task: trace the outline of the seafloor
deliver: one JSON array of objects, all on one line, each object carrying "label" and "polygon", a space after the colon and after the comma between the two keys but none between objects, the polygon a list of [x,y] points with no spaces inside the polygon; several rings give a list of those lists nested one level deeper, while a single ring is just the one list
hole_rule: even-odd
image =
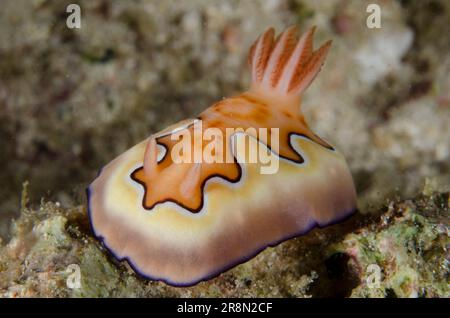
[{"label": "seafloor", "polygon": [[[76,1],[5,0],[0,8],[0,210],[0,296],[296,296],[449,297],[448,276],[450,161],[450,45],[448,38],[450,19],[450,2],[446,0],[420,1],[345,1],[333,0],[311,1],[290,0],[244,1],[91,1],[80,1],[82,29],[67,29],[65,7]],[[332,39],[333,45],[325,66],[303,98],[303,108],[311,128],[345,154],[357,187],[359,213],[345,223],[311,233],[267,250],[252,260],[212,280],[190,288],[175,288],[139,279],[126,264],[116,263],[93,238],[87,222],[84,191],[100,167],[128,148],[164,126],[195,114],[220,98],[243,91],[249,84],[246,56],[249,45],[266,27],[273,26],[279,31],[293,23],[305,28],[317,24],[316,44]],[[381,29],[368,29],[366,6],[378,2],[382,11]],[[81,270],[81,287],[72,289],[67,286],[69,264],[78,264]],[[375,286],[371,282],[374,267],[380,269],[381,282]]]}]

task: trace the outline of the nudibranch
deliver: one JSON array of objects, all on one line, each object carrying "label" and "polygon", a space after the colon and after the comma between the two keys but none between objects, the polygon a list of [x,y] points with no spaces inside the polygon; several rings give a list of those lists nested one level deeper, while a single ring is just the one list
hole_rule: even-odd
[{"label": "nudibranch", "polygon": [[[311,131],[300,109],[301,96],[319,72],[332,42],[327,42],[317,50],[313,49],[314,27],[299,37],[296,26],[287,29],[276,38],[272,27],[263,33],[250,48],[248,59],[251,71],[251,85],[247,92],[217,102],[194,118],[175,124],[152,136],[131,148],[104,167],[88,189],[89,216],[94,233],[118,260],[127,260],[136,272],[150,279],[163,281],[170,285],[187,286],[209,279],[253,257],[267,247],[306,233],[315,227],[323,227],[343,220],[356,210],[356,194],[352,178],[343,155]],[[267,160],[247,160],[253,154],[270,160],[277,170],[266,172]],[[208,148],[213,159],[202,158]],[[223,156],[232,160],[220,160]]]}]

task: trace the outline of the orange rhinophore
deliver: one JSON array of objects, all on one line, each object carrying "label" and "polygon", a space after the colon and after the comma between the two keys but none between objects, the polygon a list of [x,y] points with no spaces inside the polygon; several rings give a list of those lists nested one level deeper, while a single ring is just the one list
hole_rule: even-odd
[{"label": "orange rhinophore", "polygon": [[290,27],[275,39],[272,27],[263,33],[250,48],[249,59],[252,82],[249,90],[239,95],[217,102],[194,118],[175,124],[139,143],[105,166],[88,189],[89,215],[95,234],[118,259],[126,259],[136,271],[146,277],[179,286],[192,285],[212,277],[252,257],[267,247],[307,232],[316,226],[322,227],[340,221],[356,210],[356,195],[352,178],[344,158],[340,153],[310,130],[300,109],[301,96],[319,72],[331,44],[331,40],[314,51],[313,46],[314,27],[297,39],[298,27]]}]

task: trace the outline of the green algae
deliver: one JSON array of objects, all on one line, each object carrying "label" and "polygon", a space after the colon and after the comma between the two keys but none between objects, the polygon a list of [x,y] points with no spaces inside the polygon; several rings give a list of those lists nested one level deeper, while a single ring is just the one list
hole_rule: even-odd
[{"label": "green algae", "polygon": [[[366,230],[361,233],[348,235],[339,245],[338,249],[352,255],[352,265],[360,271],[362,284],[352,291],[352,296],[359,297],[395,296],[400,297],[449,297],[448,280],[448,261],[446,257],[447,246],[450,242],[449,236],[438,229],[448,226],[448,219],[444,221],[436,216],[448,217],[448,204],[440,206],[439,202],[448,200],[448,193],[433,196],[418,202],[408,201],[392,205],[383,216],[389,219],[388,223],[372,230]],[[369,274],[364,271],[371,264],[379,265],[383,273],[379,288],[369,288],[366,283]],[[426,210],[433,208],[432,215]]]},{"label": "green algae", "polygon": [[[63,208],[56,203],[44,202],[36,209],[29,207],[25,189],[21,198],[26,203],[19,218],[14,221],[11,240],[0,247],[0,295],[4,297],[206,297],[311,297],[332,296],[373,297],[449,297],[447,247],[450,243],[448,232],[449,193],[434,193],[430,196],[420,195],[413,200],[393,202],[385,209],[375,213],[370,217],[358,214],[346,222],[323,229],[317,229],[304,236],[267,249],[251,260],[232,269],[215,278],[192,287],[178,288],[140,278],[125,262],[117,262],[93,236],[89,224],[85,207]],[[370,287],[367,282],[369,275],[368,266],[374,264],[380,267],[381,275],[378,287]],[[78,267],[80,275],[80,285],[74,289],[68,282],[73,272],[69,270],[72,265]]]},{"label": "green algae", "polygon": [[[106,4],[82,1],[84,27],[77,31],[66,29],[63,15],[64,7],[56,2],[33,2],[31,12],[28,0],[6,1],[0,13],[0,161],[3,168],[0,172],[0,237],[0,292],[1,296],[85,297],[144,296],[228,297],[232,296],[315,297],[333,296],[374,297],[448,297],[448,196],[450,175],[448,133],[450,66],[447,38],[441,35],[450,18],[449,1],[430,1],[425,5],[409,1],[383,2],[383,28],[377,31],[359,27],[365,23],[365,7],[372,1],[349,2],[334,0],[307,2],[298,0],[205,2],[191,1],[141,1],[135,4],[117,2]],[[333,47],[325,67],[305,96],[305,109],[311,126],[338,147],[347,158],[358,189],[359,205],[362,212],[343,224],[316,231],[266,250],[253,259],[211,280],[189,288],[174,288],[138,277],[126,264],[117,262],[92,236],[83,202],[85,186],[102,165],[151,133],[185,117],[192,116],[223,96],[233,94],[248,86],[248,72],[243,65],[249,44],[269,25],[279,30],[294,22],[303,26],[318,25],[318,42],[333,38]],[[395,71],[380,77],[370,85],[360,79],[361,68],[354,61],[357,52],[371,46],[378,35],[398,34],[400,40],[407,38],[412,31],[415,35],[411,47],[390,64]],[[380,287],[369,289],[367,268],[373,264],[379,266],[381,273]],[[80,266],[81,288],[67,287],[71,265]],[[342,17],[351,23],[345,32],[338,32],[334,24]],[[22,192],[21,208],[17,207],[21,184],[26,178],[33,181]],[[49,192],[54,202],[31,205]],[[386,46],[386,51],[395,49],[395,44]],[[425,184],[423,195],[416,194]],[[409,201],[393,199],[415,197]],[[9,227],[13,214],[17,219]],[[235,40],[228,42],[227,33]]]}]

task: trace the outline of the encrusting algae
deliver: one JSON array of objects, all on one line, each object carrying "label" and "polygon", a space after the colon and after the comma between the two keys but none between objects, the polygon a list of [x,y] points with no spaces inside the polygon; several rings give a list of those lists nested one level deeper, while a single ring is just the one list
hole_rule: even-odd
[{"label": "encrusting algae", "polygon": [[[0,75],[0,162],[4,168],[0,173],[0,236],[4,238],[0,246],[0,297],[41,296],[45,297],[124,296],[254,296],[319,297],[323,296],[402,297],[449,297],[448,286],[448,205],[450,149],[448,138],[450,59],[447,38],[442,36],[450,15],[450,1],[384,1],[381,30],[362,28],[370,0],[346,2],[330,0],[308,2],[300,0],[199,2],[195,1],[83,2],[83,32],[68,30],[60,14],[64,9],[59,2],[32,2],[20,0],[6,0],[0,11]],[[86,217],[86,209],[71,195],[94,177],[98,167],[143,138],[150,131],[157,131],[172,122],[199,112],[219,96],[229,96],[246,88],[249,81],[243,63],[248,46],[256,35],[270,25],[280,28],[293,23],[303,26],[318,25],[318,43],[333,38],[333,48],[325,68],[305,97],[305,113],[310,126],[345,154],[358,191],[358,205],[365,218],[357,215],[345,223],[317,231],[266,250],[255,258],[210,281],[188,288],[176,288],[142,280],[125,264],[120,264],[94,239]],[[53,200],[61,203],[44,202],[38,207],[30,206],[25,194],[21,210],[18,206],[21,182],[31,180],[30,195],[36,199],[51,192]],[[422,195],[416,195],[427,177],[433,177]],[[79,265],[81,285],[77,288],[75,271]],[[14,215],[16,219],[10,233],[8,226]],[[376,281],[377,265],[381,279]]]},{"label": "encrusting algae", "polygon": [[[357,215],[344,223],[311,232],[307,235],[281,244],[273,248],[269,248],[253,259],[209,281],[200,283],[195,287],[179,288],[139,278],[127,265],[118,263],[92,236],[84,206],[69,208],[61,208],[58,203],[42,202],[38,209],[23,206],[20,218],[14,222],[12,240],[0,248],[0,297],[7,297],[155,297],[159,296],[188,297],[320,297],[324,296],[357,297],[449,297],[448,280],[448,246],[450,242],[448,233],[449,193],[433,193],[429,195],[420,195],[412,200],[391,203],[385,209],[368,216]],[[371,265],[379,266],[381,275],[378,285],[373,279],[372,271],[366,269]],[[79,268],[80,285],[73,284],[74,266]]]}]

